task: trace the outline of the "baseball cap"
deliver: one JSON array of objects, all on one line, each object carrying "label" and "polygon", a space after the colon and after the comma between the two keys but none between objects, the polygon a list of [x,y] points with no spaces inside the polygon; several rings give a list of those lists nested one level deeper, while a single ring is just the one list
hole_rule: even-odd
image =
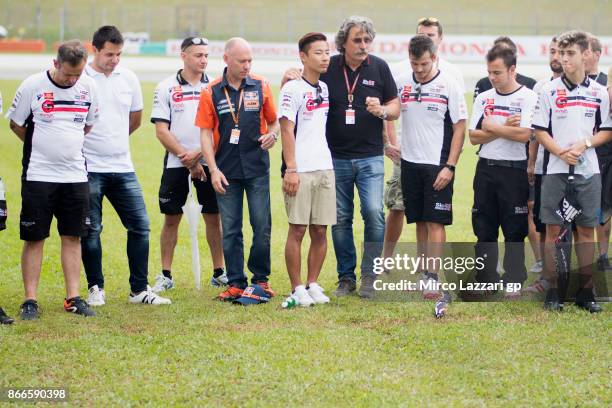
[{"label": "baseball cap", "polygon": [[246,287],[240,298],[237,299],[232,303],[237,304],[241,304],[246,306],[256,304],[265,303],[269,302],[270,298],[269,294],[259,285],[253,285]]}]

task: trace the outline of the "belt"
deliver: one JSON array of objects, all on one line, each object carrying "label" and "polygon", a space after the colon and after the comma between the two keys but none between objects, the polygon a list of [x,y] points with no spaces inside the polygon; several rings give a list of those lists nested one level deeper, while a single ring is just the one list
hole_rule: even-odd
[{"label": "belt", "polygon": [[527,160],[497,160],[491,159],[481,158],[478,160],[484,164],[484,165],[493,166],[505,167],[510,168],[527,169]]}]

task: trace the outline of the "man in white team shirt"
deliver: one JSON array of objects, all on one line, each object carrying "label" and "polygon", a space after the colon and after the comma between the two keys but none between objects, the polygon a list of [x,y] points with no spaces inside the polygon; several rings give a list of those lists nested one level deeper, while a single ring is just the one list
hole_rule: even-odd
[{"label": "man in white team shirt", "polygon": [[116,211],[127,231],[127,252],[130,274],[129,280],[130,288],[129,302],[155,305],[170,304],[170,300],[158,296],[148,288],[149,223],[141,187],[134,171],[130,153],[129,137],[141,124],[143,104],[141,88],[136,75],[128,69],[118,66],[123,46],[123,37],[115,26],[102,26],[94,33],[92,43],[94,51],[94,58],[85,68],[86,75],[93,79],[98,86],[100,101],[100,119],[95,127],[85,139],[84,150],[87,165],[90,193],[90,207],[89,216],[91,224],[87,236],[81,240],[83,265],[86,273],[89,289],[88,303],[93,306],[105,305],[104,275],[102,269],[102,247],[100,237],[102,230],[102,202],[105,197]]},{"label": "man in white team shirt", "polygon": [[171,269],[174,252],[177,242],[178,228],[183,215],[182,207],[185,203],[189,192],[188,176],[191,175],[206,227],[206,235],[212,258],[214,271],[210,281],[213,286],[223,286],[227,284],[227,277],[224,270],[221,224],[215,191],[212,186],[209,170],[202,158],[200,146],[200,130],[194,123],[201,92],[205,91],[208,87],[209,80],[205,72],[208,60],[208,40],[200,37],[188,37],[181,43],[181,56],[183,63],[183,69],[159,83],[155,91],[151,119],[156,128],[156,135],[166,150],[159,194],[160,210],[165,216],[160,238],[162,271],[157,277],[153,290],[159,292],[173,288],[174,284]]},{"label": "man in white team shirt", "polygon": [[546,238],[544,276],[550,284],[544,305],[545,309],[559,311],[563,309],[563,302],[559,295],[555,270],[555,240],[558,236],[563,221],[557,211],[564,196],[569,174],[575,174],[574,185],[577,202],[583,211],[574,221],[577,229],[576,250],[580,272],[579,287],[575,302],[577,306],[592,313],[601,312],[601,307],[594,301],[592,274],[594,250],[594,229],[598,222],[598,212],[601,196],[601,182],[597,157],[591,141],[595,129],[612,128],[608,123],[601,127],[601,120],[609,117],[609,99],[607,91],[603,86],[588,78],[585,71],[585,59],[590,51],[586,32],[570,31],[559,36],[558,43],[564,74],[541,87],[533,122],[537,141],[545,147],[541,200],[540,218],[546,226]]},{"label": "man in white team shirt", "polygon": [[[326,255],[327,247],[326,226],[336,224],[336,207],[335,178],[332,159],[326,138],[326,124],[329,107],[329,95],[327,85],[319,80],[320,74],[326,72],[330,62],[329,47],[325,35],[318,33],[308,33],[299,40],[300,57],[304,66],[301,80],[288,81],[280,91],[280,120],[282,140],[282,166],[283,188],[289,227],[285,250],[285,260],[292,288],[292,296],[300,306],[306,307],[316,303],[328,303],[329,299],[317,281]],[[309,231],[311,242],[308,257],[306,286],[301,282],[301,244],[307,229]]]},{"label": "man in white team shirt", "polygon": [[61,256],[66,288],[65,311],[92,317],[96,314],[79,295],[80,261],[81,253],[80,238],[87,233],[87,215],[89,203],[89,190],[83,150],[84,139],[98,117],[97,87],[92,79],[86,76],[81,76],[87,60],[87,52],[81,41],[73,40],[60,45],[53,69],[27,77],[18,89],[8,114],[11,130],[24,142],[22,184],[22,208],[20,218],[20,237],[24,242],[21,265],[25,291],[25,300],[21,307],[21,320],[34,320],[39,318],[37,292],[41,269],[45,239],[49,236],[50,226],[54,215],[57,220],[57,227],[61,240]]},{"label": "man in white team shirt", "polygon": [[[418,35],[409,40],[409,54],[412,71],[399,76],[396,80],[401,103],[401,182],[405,212],[407,223],[416,223],[418,254],[424,253],[426,257],[441,257],[442,244],[446,241],[445,226],[452,224],[452,203],[454,172],[463,146],[467,111],[463,92],[452,77],[436,67],[436,46],[428,36]],[[424,271],[422,279],[430,288],[438,279],[438,270]],[[427,299],[436,299],[439,295],[438,290],[423,290],[423,296]]]},{"label": "man in white team shirt", "polygon": [[[399,144],[394,122],[387,120],[385,128],[387,132],[387,141],[385,145],[385,151],[394,163],[392,176],[387,180],[384,195],[385,206],[389,209],[386,220],[383,256],[388,257],[392,256],[396,243],[400,238],[403,227],[404,208],[400,181],[401,173],[399,159]],[[432,39],[437,50],[443,40],[443,28],[439,20],[433,17],[418,19],[416,33],[425,35]],[[457,67],[446,60],[438,56],[436,60],[437,68],[453,77],[461,89],[461,92],[465,93],[465,83],[461,72]],[[404,75],[412,70],[409,58],[389,66],[394,78]]]},{"label": "man in white team shirt", "polygon": [[[534,251],[536,257],[539,255],[540,260],[536,262],[530,271],[532,272],[541,273],[543,266],[543,260],[544,246],[546,239],[546,228],[540,219],[541,195],[541,190],[544,159],[544,149],[535,139],[533,135],[529,143],[528,176],[533,186],[533,205],[530,209],[533,225],[539,237],[539,249]],[[533,89],[538,95],[543,85],[559,77],[563,74],[563,68],[559,59],[558,42],[556,36],[551,39],[549,47],[549,65],[551,70],[552,76],[538,81]],[[547,280],[541,276],[533,282],[525,291],[535,293],[545,293],[549,287]]]},{"label": "man in white team shirt", "polygon": [[[488,51],[486,58],[488,74],[493,88],[479,94],[474,102],[469,131],[470,141],[475,145],[480,145],[478,152],[479,158],[473,183],[474,193],[474,202],[472,210],[472,227],[478,240],[476,246],[476,257],[485,259],[483,268],[477,271],[476,278],[477,282],[496,283],[501,279],[497,272],[498,248],[497,243],[500,226],[503,232],[506,244],[503,263],[505,272],[501,278],[504,284],[511,284],[512,291],[507,291],[505,296],[513,298],[520,296],[520,291],[514,290],[516,283],[522,284],[527,278],[525,263],[524,240],[528,233],[528,212],[529,184],[527,174],[527,154],[525,146],[532,133],[531,122],[538,97],[536,93],[516,81],[516,54],[507,47],[496,45]],[[508,125],[508,118],[516,118],[516,125]]]}]

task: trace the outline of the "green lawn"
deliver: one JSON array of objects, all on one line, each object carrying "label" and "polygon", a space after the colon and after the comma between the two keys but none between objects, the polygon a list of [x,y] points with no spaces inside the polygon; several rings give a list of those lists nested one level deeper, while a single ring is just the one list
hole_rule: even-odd
[{"label": "green lawn", "polygon": [[[105,206],[103,242],[108,304],[91,320],[62,312],[63,284],[56,230],[46,244],[39,299],[43,313],[40,322],[18,322],[11,327],[0,327],[0,387],[68,387],[72,404],[80,406],[178,405],[183,406],[468,406],[611,406],[609,379],[612,361],[609,304],[601,315],[592,316],[570,307],[562,314],[544,313],[540,303],[455,303],[445,320],[433,320],[431,302],[364,302],[353,296],[307,310],[282,310],[279,303],[290,290],[284,264],[283,249],[287,226],[280,190],[279,163],[279,145],[272,153],[272,286],[281,294],[268,305],[244,308],[212,301],[217,291],[205,285],[199,293],[193,286],[187,225],[182,225],[173,269],[178,288],[169,293],[174,303],[167,308],[128,305],[128,276],[124,231],[113,209]],[[21,144],[9,131],[5,119],[0,119],[0,175],[4,178],[8,193],[9,217],[8,230],[0,233],[0,305],[16,317],[23,294],[19,262],[21,247],[18,232]],[[164,152],[154,135],[153,126],[147,122],[132,137],[133,157],[152,221],[150,275],[158,274],[161,218],[156,200]],[[470,209],[472,198],[471,184],[475,162],[474,148],[467,145],[458,168],[455,192],[455,223],[448,231],[448,241],[472,241]],[[322,285],[330,291],[335,283],[335,258],[331,245],[322,275]],[[7,109],[18,81],[0,81]],[[205,241],[200,234],[203,273],[206,277],[212,269]],[[144,84],[147,119],[154,84]],[[363,224],[357,216],[354,229],[358,240],[362,238]],[[414,227],[406,228],[402,241],[414,241]],[[250,242],[250,231],[246,227],[245,242]]]}]

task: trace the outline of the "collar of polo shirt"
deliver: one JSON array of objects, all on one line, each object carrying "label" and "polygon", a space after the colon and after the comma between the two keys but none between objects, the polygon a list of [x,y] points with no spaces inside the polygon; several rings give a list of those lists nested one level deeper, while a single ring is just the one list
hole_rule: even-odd
[{"label": "collar of polo shirt", "polygon": [[590,80],[587,74],[585,77],[583,81],[579,84],[578,85],[573,83],[567,78],[565,74],[562,74],[561,79],[564,84],[568,89],[568,90],[572,91],[579,86],[588,87],[590,84]]},{"label": "collar of polo shirt", "polygon": [[[240,88],[242,88],[247,85],[251,86],[256,85],[256,82],[252,79],[250,75],[247,75],[245,79],[241,82]],[[221,84],[222,87],[227,87],[231,88],[228,81],[227,80],[226,75],[227,71],[227,67],[225,67],[223,73]]]},{"label": "collar of polo shirt", "polygon": [[[182,74],[183,69],[179,69],[177,72],[176,78],[179,85],[187,85],[190,83],[189,82],[185,80]],[[208,83],[209,81],[207,76],[206,73],[203,73],[201,78],[200,81],[202,83]]]}]

